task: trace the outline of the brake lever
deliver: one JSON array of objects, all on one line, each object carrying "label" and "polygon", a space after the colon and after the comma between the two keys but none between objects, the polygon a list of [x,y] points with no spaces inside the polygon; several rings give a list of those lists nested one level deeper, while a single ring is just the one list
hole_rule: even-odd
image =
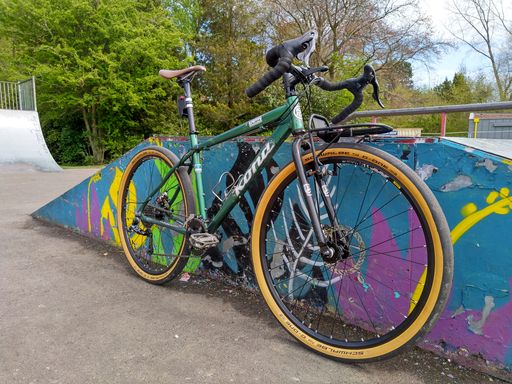
[{"label": "brake lever", "polygon": [[367,83],[366,84],[362,84],[363,88],[367,84],[371,84],[373,88],[373,92],[372,96],[373,98],[378,104],[381,108],[385,108],[379,97],[379,86],[376,75],[375,71],[371,65],[368,64],[364,66],[364,73],[362,76],[363,82]]},{"label": "brake lever", "polygon": [[373,92],[372,96],[373,98],[378,104],[381,108],[385,108],[384,104],[381,101],[379,97],[379,85],[377,80],[375,76],[371,82],[371,83],[373,87]]}]

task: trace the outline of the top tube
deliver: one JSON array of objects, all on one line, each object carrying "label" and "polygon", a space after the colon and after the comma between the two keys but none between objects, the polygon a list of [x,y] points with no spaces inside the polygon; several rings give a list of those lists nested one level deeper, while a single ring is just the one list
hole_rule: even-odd
[{"label": "top tube", "polygon": [[213,137],[198,145],[196,149],[201,150],[208,148],[237,137],[259,132],[263,130],[265,125],[276,122],[283,118],[280,124],[289,124],[292,132],[295,132],[304,130],[304,124],[302,118],[301,110],[297,96],[291,96],[287,98],[286,103],[262,115],[256,117],[225,132]]}]

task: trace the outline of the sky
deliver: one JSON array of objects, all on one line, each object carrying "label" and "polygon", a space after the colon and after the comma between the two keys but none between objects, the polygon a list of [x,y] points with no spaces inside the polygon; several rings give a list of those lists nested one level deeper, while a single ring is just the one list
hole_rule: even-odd
[{"label": "sky", "polygon": [[[426,68],[424,64],[415,62],[413,65],[413,80],[415,85],[420,86],[432,87],[442,82],[447,78],[451,80],[456,72],[464,67],[469,75],[476,75],[482,72],[488,71],[489,65],[483,56],[476,53],[470,47],[463,43],[460,43],[458,49],[450,49],[440,55],[439,60],[429,63],[430,68]],[[440,38],[452,41],[454,40],[453,36],[448,32],[449,24],[449,20],[447,8],[449,1],[443,0],[420,0],[420,4],[423,10],[431,17],[436,33]]]}]

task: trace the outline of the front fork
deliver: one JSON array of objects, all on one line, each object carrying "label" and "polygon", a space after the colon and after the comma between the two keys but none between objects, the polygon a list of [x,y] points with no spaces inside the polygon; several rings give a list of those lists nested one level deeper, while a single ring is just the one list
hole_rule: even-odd
[{"label": "front fork", "polygon": [[338,222],[327,184],[325,183],[324,176],[320,167],[320,163],[316,154],[312,134],[299,136],[294,139],[292,146],[292,155],[299,181],[301,186],[300,190],[306,206],[312,225],[315,234],[323,257],[328,258],[332,257],[334,253],[334,249],[329,245],[320,222],[320,213],[317,209],[314,201],[311,187],[307,179],[305,170],[302,162],[301,147],[305,144],[309,145],[313,159],[313,169],[307,172],[312,172],[315,181],[322,197],[331,225],[335,228],[339,228]]}]

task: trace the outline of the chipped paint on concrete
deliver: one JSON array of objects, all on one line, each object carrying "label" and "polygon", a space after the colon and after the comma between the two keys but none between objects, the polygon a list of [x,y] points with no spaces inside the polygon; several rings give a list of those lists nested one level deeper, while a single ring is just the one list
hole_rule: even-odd
[{"label": "chipped paint on concrete", "polygon": [[452,192],[472,186],[473,184],[471,177],[466,175],[458,175],[451,181],[445,184],[441,187],[441,191],[444,192]]},{"label": "chipped paint on concrete", "polygon": [[431,164],[425,164],[419,168],[416,169],[416,172],[420,178],[424,181],[430,178],[432,175],[438,171],[438,168]]},{"label": "chipped paint on concrete", "polygon": [[478,167],[483,167],[489,171],[491,173],[492,173],[499,167],[490,159],[487,158],[476,162],[475,166]]},{"label": "chipped paint on concrete", "polygon": [[483,335],[482,327],[484,326],[487,319],[491,311],[495,307],[494,298],[491,296],[485,296],[484,301],[484,307],[482,311],[481,318],[478,320],[474,320],[474,316],[470,314],[467,318],[468,322],[468,329],[474,333],[478,335]]}]

